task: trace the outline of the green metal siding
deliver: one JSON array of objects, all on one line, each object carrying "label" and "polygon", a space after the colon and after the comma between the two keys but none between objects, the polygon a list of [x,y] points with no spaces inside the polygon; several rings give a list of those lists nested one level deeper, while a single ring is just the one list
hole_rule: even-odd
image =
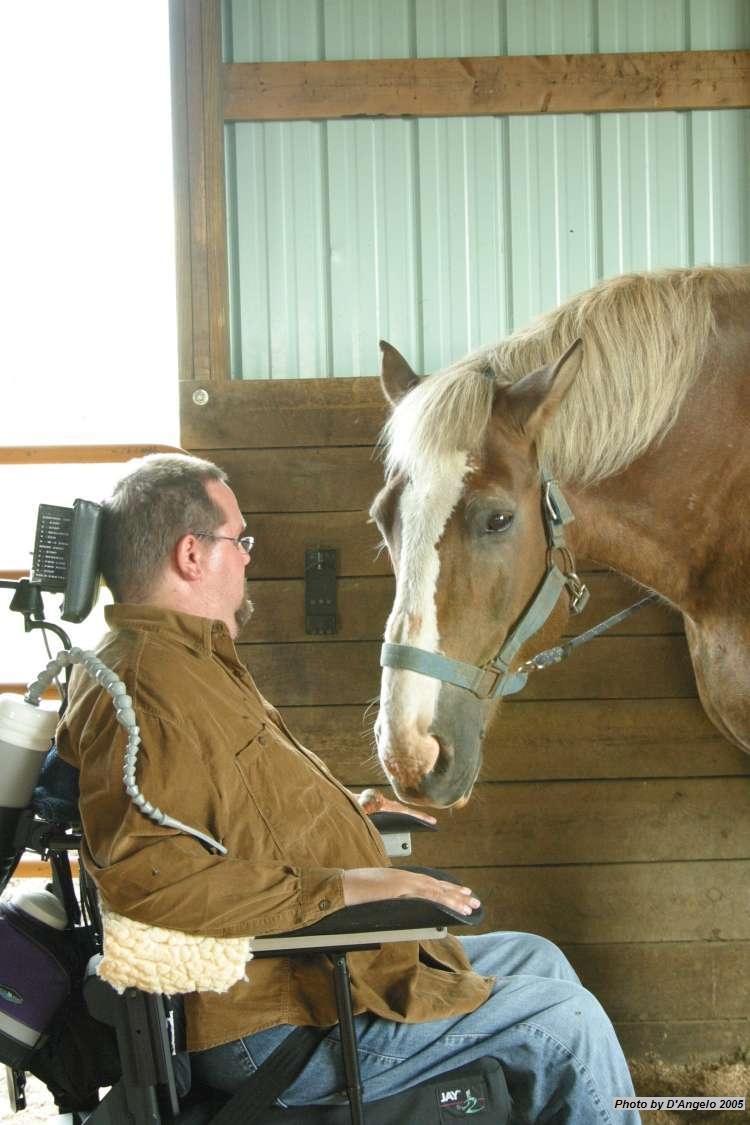
[{"label": "green metal siding", "polygon": [[[420,369],[434,370],[484,342],[491,342],[604,276],[633,270],[711,262],[729,264],[750,260],[750,109],[706,112],[232,124],[226,127],[233,374],[241,378],[370,375],[378,369],[377,339],[387,337]],[[228,61],[746,48],[750,46],[750,4],[743,0],[236,0],[225,5],[225,48]]]}]

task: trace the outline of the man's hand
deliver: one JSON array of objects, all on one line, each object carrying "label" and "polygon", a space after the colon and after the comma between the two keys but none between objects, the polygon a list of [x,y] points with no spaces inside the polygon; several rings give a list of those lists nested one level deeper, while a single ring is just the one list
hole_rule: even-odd
[{"label": "man's hand", "polygon": [[415,897],[427,899],[449,908],[459,914],[469,915],[480,906],[480,902],[473,894],[470,888],[461,886],[423,874],[397,868],[362,868],[343,871],[344,902],[346,906],[401,897]]},{"label": "man's hand", "polygon": [[368,815],[379,812],[388,812],[408,814],[429,824],[436,824],[436,818],[430,814],[403,804],[399,801],[387,798],[379,792],[369,787],[356,797],[361,809]]}]

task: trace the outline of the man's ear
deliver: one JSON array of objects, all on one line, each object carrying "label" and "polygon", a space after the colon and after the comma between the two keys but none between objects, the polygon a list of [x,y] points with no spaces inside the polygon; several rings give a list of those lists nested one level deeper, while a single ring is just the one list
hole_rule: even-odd
[{"label": "man's ear", "polygon": [[550,421],[579,372],[583,356],[583,342],[578,338],[556,361],[524,376],[510,387],[500,389],[495,401],[497,410],[509,414],[516,427],[531,438],[535,438],[544,426]]},{"label": "man's ear", "polygon": [[386,341],[380,340],[379,345],[382,353],[381,370],[380,376],[382,389],[386,398],[391,405],[395,406],[406,393],[419,383],[419,378],[399,352]]},{"label": "man's ear", "polygon": [[172,562],[180,578],[186,581],[193,581],[201,576],[203,569],[202,559],[200,551],[200,541],[193,533],[187,533],[179,539],[172,552]]}]

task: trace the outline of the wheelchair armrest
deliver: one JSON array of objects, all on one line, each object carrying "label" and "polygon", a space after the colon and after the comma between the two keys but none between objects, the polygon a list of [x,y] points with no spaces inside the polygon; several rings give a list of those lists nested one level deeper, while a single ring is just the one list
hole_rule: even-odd
[{"label": "wheelchair armrest", "polygon": [[[250,945],[255,956],[292,955],[296,952],[313,952],[334,949],[352,949],[398,941],[415,940],[430,940],[446,936],[448,926],[471,926],[479,924],[484,919],[484,910],[481,906],[470,915],[463,915],[427,899],[414,897],[401,897],[345,907],[326,916],[306,927],[280,934],[255,938]],[[448,873],[424,867],[408,867],[411,870],[456,883],[460,882]]]},{"label": "wheelchair armrest", "polygon": [[391,832],[427,831],[432,832],[437,831],[437,826],[429,823],[414,815],[401,812],[378,812],[370,815],[369,819],[382,835]]},{"label": "wheelchair armrest", "polygon": [[391,858],[403,858],[411,855],[411,832],[416,831],[436,831],[436,827],[425,822],[416,816],[400,812],[379,812],[371,815],[370,820],[381,835],[386,852]]}]

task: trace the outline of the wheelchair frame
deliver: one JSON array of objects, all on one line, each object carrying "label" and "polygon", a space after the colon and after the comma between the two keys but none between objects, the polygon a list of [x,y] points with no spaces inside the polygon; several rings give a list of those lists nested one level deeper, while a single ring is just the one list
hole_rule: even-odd
[{"label": "wheelchair frame", "polygon": [[[121,995],[96,975],[93,964],[82,990],[91,1016],[114,1029],[123,1076],[90,1112],[59,1108],[74,1114],[74,1120],[100,1125],[207,1125],[231,1104],[210,1101],[184,1106],[177,1086],[176,1061],[184,1049],[180,999],[128,988]],[[481,911],[467,919],[424,899],[399,899],[344,908],[302,930],[253,940],[254,957],[299,956],[324,952],[333,962],[350,1125],[365,1125],[366,1117],[357,1051],[347,953],[356,949],[372,949],[390,941],[429,940],[445,937],[448,925],[473,925],[481,919]],[[52,888],[64,905],[71,928],[80,924],[82,913],[74,888],[69,856],[78,850],[82,839],[78,825],[50,823],[37,818],[30,808],[21,815],[16,835],[16,865],[25,850],[32,850],[51,863]],[[380,813],[373,816],[390,854],[411,853],[410,830],[435,830],[416,818],[404,814]],[[101,924],[96,903],[82,871],[81,894],[85,913],[93,924],[101,948]],[[347,1106],[300,1108],[297,1120],[322,1123]],[[13,1108],[24,1109],[25,1072],[8,1070]],[[295,1125],[288,1111],[268,1109],[258,1119],[260,1125],[276,1120]],[[3,890],[16,866],[6,874]],[[269,1102],[284,1088],[270,1094]]]}]

